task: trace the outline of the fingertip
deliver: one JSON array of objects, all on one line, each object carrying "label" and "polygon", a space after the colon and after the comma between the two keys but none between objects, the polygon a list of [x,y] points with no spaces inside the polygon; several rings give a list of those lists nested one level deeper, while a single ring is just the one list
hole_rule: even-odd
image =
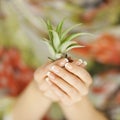
[{"label": "fingertip", "polygon": [[51,87],[52,83],[48,77],[45,79],[47,83],[48,83]]},{"label": "fingertip", "polygon": [[70,63],[66,63],[65,66],[65,68],[70,69],[72,69],[72,67]]},{"label": "fingertip", "polygon": [[66,66],[64,65],[70,61],[66,58],[63,58],[59,63],[59,64],[61,67]]},{"label": "fingertip", "polygon": [[70,61],[66,58],[62,58],[58,60],[57,60],[50,65],[49,68],[54,65],[57,65],[61,67],[64,67],[67,62],[68,62]]},{"label": "fingertip", "polygon": [[85,61],[83,61],[84,66],[88,65],[87,64],[87,62]]},{"label": "fingertip", "polygon": [[87,61],[80,59],[79,58],[76,62],[76,65],[85,67],[87,65]]},{"label": "fingertip", "polygon": [[76,62],[76,65],[80,65],[84,62],[83,61],[82,59],[78,59]]}]

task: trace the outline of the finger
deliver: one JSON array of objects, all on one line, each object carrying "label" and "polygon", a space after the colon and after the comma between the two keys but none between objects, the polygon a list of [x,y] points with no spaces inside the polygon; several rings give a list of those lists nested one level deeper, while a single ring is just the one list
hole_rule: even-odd
[{"label": "finger", "polygon": [[[41,91],[43,91],[45,96],[55,101],[59,101],[58,97],[56,96],[52,90],[53,89],[50,89],[51,84],[48,79],[47,77],[41,86],[40,84],[40,87],[39,87]],[[49,81],[49,85],[48,83]],[[48,81],[48,82],[47,83],[47,81]]]},{"label": "finger", "polygon": [[[52,92],[56,94],[56,96],[60,99],[57,99],[57,101],[61,101],[61,103],[63,103],[65,105],[70,105],[74,103],[75,102],[76,102],[80,101],[82,97],[78,97],[80,98],[74,100],[73,102],[73,100],[69,98],[69,96],[64,93],[66,92],[64,92],[58,87],[53,83],[49,80],[51,79],[47,79],[48,84],[50,84],[50,88],[52,91]],[[47,96],[51,97],[48,95],[47,95]]]},{"label": "finger", "polygon": [[51,66],[56,65],[61,66],[59,67],[64,67],[67,62],[69,62],[67,58],[63,58],[58,60],[57,60],[49,65],[48,68],[48,70]]},{"label": "finger", "polygon": [[[64,64],[68,62],[68,59],[64,58],[62,59],[57,61],[52,64],[52,65],[55,64],[56,64],[62,67],[62,66],[66,65]],[[47,90],[49,86],[46,82],[47,81],[42,81],[42,82],[39,88],[43,91],[46,91]],[[39,83],[40,81],[40,79],[45,79],[46,76],[44,76],[44,78],[39,77],[38,81],[36,82]],[[43,76],[41,74],[43,73],[40,73],[40,76]],[[51,66],[50,64],[49,68]],[[40,70],[39,72],[41,72]]]},{"label": "finger", "polygon": [[82,95],[86,95],[88,92],[86,87],[82,81],[76,76],[72,74],[66,70],[56,65],[55,65],[51,67],[50,71],[51,71],[64,80],[69,84],[78,90]]},{"label": "finger", "polygon": [[34,73],[34,81],[39,84],[41,81],[45,76],[45,66],[41,66],[43,67],[39,67]]},{"label": "finger", "polygon": [[73,62],[74,63],[79,66],[84,67],[87,65],[87,62],[81,59],[79,59]]},{"label": "finger", "polygon": [[51,81],[63,91],[65,92],[63,93],[65,93],[74,100],[74,99],[78,99],[80,96],[77,90],[74,88],[69,84],[63,80],[59,77],[54,74],[55,73],[49,72],[48,71],[48,75],[47,73],[49,80],[50,78],[50,82]]},{"label": "finger", "polygon": [[88,72],[83,68],[75,65],[74,63],[67,63],[66,62],[65,67],[67,70],[75,75],[77,75],[85,84],[90,85],[92,83],[92,79]]},{"label": "finger", "polygon": [[55,65],[55,64],[60,66],[63,67],[68,61],[68,59],[64,58],[59,60],[58,60],[52,63],[49,63],[37,69],[34,74],[34,79],[39,85],[42,79],[45,79],[46,74],[48,70],[51,66]]},{"label": "finger", "polygon": [[69,100],[69,96],[65,93],[58,87],[48,79],[47,80],[48,84],[50,84],[50,87],[58,97],[62,102],[62,99],[68,100],[66,102]]}]

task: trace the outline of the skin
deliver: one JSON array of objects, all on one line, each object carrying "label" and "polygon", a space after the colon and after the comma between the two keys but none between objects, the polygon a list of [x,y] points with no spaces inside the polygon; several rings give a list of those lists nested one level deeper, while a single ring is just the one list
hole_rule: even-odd
[{"label": "skin", "polygon": [[[65,63],[63,62],[67,62],[63,60],[59,60],[53,63],[49,63],[41,67],[36,70],[34,75],[34,79],[23,92],[18,98],[14,106],[12,113],[13,120],[41,120],[42,118],[49,108],[53,100],[52,99],[48,99],[48,97],[45,97],[44,92],[43,93],[40,89],[41,85],[43,85],[45,80],[46,75],[49,69],[50,68],[54,65],[60,65],[62,67]],[[49,86],[49,84],[46,84],[45,87],[48,88]],[[52,96],[53,98],[55,97],[53,96]]]},{"label": "skin", "polygon": [[95,110],[89,101],[86,97],[89,91],[89,87],[92,83],[92,79],[88,72],[84,69],[86,62],[79,60],[81,61],[75,60],[77,61],[70,62],[66,59],[61,59],[54,62],[46,64],[46,65],[41,67],[37,69],[34,75],[34,80],[22,94],[18,99],[13,111],[13,114],[14,120],[38,120],[42,119],[43,116],[50,106],[52,102],[58,102],[63,110],[63,111],[65,115],[68,120],[81,120],[79,119],[90,120],[106,120],[106,119],[102,114]]},{"label": "skin", "polygon": [[[59,65],[54,65],[50,68],[49,69],[48,73],[47,71],[47,76],[45,80],[44,86],[47,86],[47,82],[49,86],[49,89],[44,89],[43,92],[45,92],[45,95],[51,98],[55,96],[57,96],[57,100],[58,100],[64,104],[66,105],[70,105],[76,103],[76,102],[81,100],[82,96],[88,95],[87,94],[89,90],[89,87],[92,82],[92,78],[91,77],[86,70],[78,65],[77,64],[78,61],[75,61],[71,63],[65,63],[64,67],[58,66]],[[53,96],[47,92],[49,91],[50,89],[53,94],[54,92],[54,96]],[[82,72],[79,72],[80,71]]]}]

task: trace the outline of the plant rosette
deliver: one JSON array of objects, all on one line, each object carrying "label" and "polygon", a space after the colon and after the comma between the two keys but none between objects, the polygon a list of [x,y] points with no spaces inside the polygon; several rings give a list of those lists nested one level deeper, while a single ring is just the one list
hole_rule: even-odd
[{"label": "plant rosette", "polygon": [[71,30],[75,28],[76,27],[80,26],[82,24],[77,24],[65,30],[63,30],[63,28],[64,20],[62,20],[55,28],[52,24],[49,20],[44,23],[47,25],[48,33],[49,38],[47,39],[48,38],[43,38],[43,39],[45,43],[48,47],[49,50],[51,54],[52,55],[48,58],[54,61],[61,58],[68,58],[68,60],[72,60],[71,59],[68,55],[67,53],[69,53],[67,52],[74,48],[80,48],[85,47],[79,44],[78,43],[77,41],[73,41],[73,39],[74,39],[81,36],[86,35],[92,35],[89,33],[76,33],[70,34]]}]

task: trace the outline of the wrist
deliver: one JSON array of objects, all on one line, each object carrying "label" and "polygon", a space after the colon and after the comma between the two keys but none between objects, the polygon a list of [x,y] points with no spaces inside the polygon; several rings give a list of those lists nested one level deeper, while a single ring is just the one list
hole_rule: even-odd
[{"label": "wrist", "polygon": [[61,107],[66,110],[66,109],[71,110],[78,110],[78,108],[80,112],[81,110],[81,113],[88,111],[90,111],[90,113],[94,113],[95,110],[92,104],[89,100],[87,96],[86,96],[82,98],[83,99],[78,102],[72,105],[68,106],[66,106],[61,103],[60,104]]},{"label": "wrist", "polygon": [[51,103],[52,102],[51,99],[50,99],[43,94],[43,93],[39,88],[34,80],[29,84],[28,88],[27,88],[30,93],[35,95],[37,99],[41,99],[40,100],[42,99],[48,103]]},{"label": "wrist", "polygon": [[[43,116],[47,111],[51,104],[51,101],[44,96],[39,90],[33,80],[28,86],[18,98],[14,106],[14,108],[12,112],[13,113],[13,117],[14,119],[12,120],[33,120],[33,119],[37,120],[41,118],[41,120]],[[29,116],[27,116],[25,115],[29,114]]]},{"label": "wrist", "polygon": [[77,103],[70,106],[66,106],[62,104],[60,104],[62,109],[69,120],[73,120],[78,119],[76,120],[80,119],[82,120],[82,119],[86,120],[90,119],[88,120],[97,120],[95,119],[102,120],[107,120],[104,115],[96,110],[87,97],[84,97],[81,101]]}]

